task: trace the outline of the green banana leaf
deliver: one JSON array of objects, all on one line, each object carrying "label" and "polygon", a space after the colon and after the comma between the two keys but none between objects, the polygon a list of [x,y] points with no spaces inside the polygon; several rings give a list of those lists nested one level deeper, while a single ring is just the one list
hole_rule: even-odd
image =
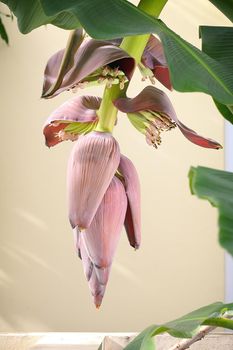
[{"label": "green banana leaf", "polygon": [[174,32],[167,27],[161,20],[155,19],[140,10],[126,0],[68,0],[64,1],[58,0],[32,0],[29,2],[26,0],[3,0],[18,18],[19,27],[22,32],[26,33],[39,26],[46,23],[51,23],[67,29],[79,28],[81,24],[88,33],[93,37],[97,39],[109,39],[145,33],[156,33],[161,39],[171,75],[172,84],[175,89],[182,92],[195,91],[203,92],[211,95],[220,103],[229,105],[233,104],[233,76],[231,71],[224,65],[220,63],[184,40]]},{"label": "green banana leaf", "polygon": [[189,174],[191,192],[198,197],[203,199],[207,199],[213,206],[218,208],[219,214],[218,222],[219,226],[219,241],[221,246],[225,249],[233,256],[233,173],[225,171],[218,170],[199,166],[197,167],[191,167]]},{"label": "green banana leaf", "polygon": [[183,39],[172,31],[163,23],[159,20],[156,20],[154,32],[159,35],[162,42],[171,77],[173,88],[182,92],[191,91],[189,92],[199,91],[209,94],[218,101],[224,104],[231,105],[232,103],[233,71],[229,68],[198,49]]},{"label": "green banana leaf", "polygon": [[208,0],[223,13],[232,21],[233,21],[233,0]]},{"label": "green banana leaf", "polygon": [[[228,69],[230,75],[232,75],[233,69],[233,27],[228,27],[200,26],[200,36],[202,39],[202,50],[211,57],[213,58],[223,65]],[[225,105],[214,99],[214,102],[219,111],[229,122],[233,123],[233,104]],[[233,12],[233,4],[232,6],[232,14]]]},{"label": "green banana leaf", "polygon": [[0,37],[7,43],[5,44],[9,44],[9,41],[8,36],[2,21],[0,17]]},{"label": "green banana leaf", "polygon": [[[77,28],[81,26],[79,22],[72,13],[57,13],[56,15],[52,16],[47,15],[42,7],[41,0],[9,0],[4,0],[0,1],[7,5],[17,18],[19,30],[24,34],[28,33],[34,29],[47,24],[52,24],[56,26],[60,27],[64,29],[73,29]],[[49,2],[52,3],[52,1]]]},{"label": "green banana leaf", "polygon": [[[202,40],[202,50],[206,53],[211,57],[215,59],[225,65],[233,72],[233,27],[213,26],[200,26],[199,32]],[[233,13],[233,7],[232,10]]]},{"label": "green banana leaf", "polygon": [[213,326],[226,328],[233,329],[233,321],[226,317],[226,312],[228,315],[228,317],[233,317],[233,303],[229,304],[224,304],[220,302],[217,302],[203,307],[185,315],[173,321],[160,325],[152,325],[147,328],[143,331],[130,343],[126,346],[125,350],[146,350],[151,349],[151,338],[159,334],[166,332],[175,337],[180,338],[191,338],[199,332],[202,325],[209,325]]},{"label": "green banana leaf", "polygon": [[228,120],[232,125],[233,123],[233,109],[230,109],[231,107],[230,108],[225,105],[220,103],[214,99],[213,100],[216,106],[219,111],[223,116],[226,120]]}]

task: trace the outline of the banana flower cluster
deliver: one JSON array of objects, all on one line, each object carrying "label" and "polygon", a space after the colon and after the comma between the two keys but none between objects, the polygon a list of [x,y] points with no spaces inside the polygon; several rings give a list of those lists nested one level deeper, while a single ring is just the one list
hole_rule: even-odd
[{"label": "banana flower cluster", "polygon": [[[50,115],[45,124],[43,130],[47,146],[52,147],[66,140],[75,141],[68,163],[67,180],[69,215],[70,223],[74,233],[76,251],[82,260],[85,275],[96,306],[100,306],[102,301],[122,228],[124,226],[131,246],[138,250],[141,240],[140,193],[139,179],[135,168],[131,161],[121,153],[118,143],[110,133],[94,131],[99,121],[98,112],[101,102],[101,98],[93,96],[76,96],[61,105]],[[104,84],[109,87],[117,83],[123,91],[124,85],[130,80],[136,65],[135,60],[119,47],[121,40],[109,41],[100,41],[92,39],[84,39],[82,31],[78,30],[73,33],[66,48],[58,52],[50,58],[45,69],[42,98],[52,98],[64,91],[93,85]],[[147,86],[135,98],[129,98],[124,94],[113,102],[116,108],[126,114],[134,127],[145,136],[147,143],[157,148],[161,141],[161,132],[171,130],[177,126],[184,136],[193,143],[203,147],[217,149],[222,147],[218,142],[201,136],[186,126],[179,120],[169,99],[164,92],[153,86]],[[153,83],[156,78],[168,89],[172,89],[169,72],[160,41],[156,38],[151,36],[143,54],[139,66],[144,78],[148,77]]]},{"label": "banana flower cluster", "polygon": [[69,214],[70,223],[74,233],[76,250],[82,261],[84,270],[96,307],[100,306],[108,280],[112,263],[123,226],[124,224],[130,245],[135,249],[139,248],[141,240],[140,195],[140,187],[138,175],[132,162],[126,157],[121,154],[118,143],[110,133],[92,131],[98,120],[96,111],[99,107],[101,100],[93,96],[77,96],[66,102],[53,112],[47,121],[44,130],[46,144],[50,147],[68,139],[75,142],[68,162],[67,183]]},{"label": "banana flower cluster", "polygon": [[131,161],[120,153],[118,144],[111,134],[107,133],[92,132],[77,141],[71,153],[68,165],[67,185],[68,189],[69,216],[71,225],[74,231],[76,248],[79,256],[82,260],[84,270],[96,307],[100,306],[108,280],[113,258],[115,254],[121,231],[124,223],[130,244],[136,249],[139,247],[141,239],[140,216],[140,188],[138,176],[136,170]]}]

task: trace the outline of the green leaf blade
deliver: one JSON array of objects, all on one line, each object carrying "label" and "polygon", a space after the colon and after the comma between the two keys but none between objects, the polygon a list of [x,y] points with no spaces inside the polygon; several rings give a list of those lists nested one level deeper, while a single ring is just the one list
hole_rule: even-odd
[{"label": "green leaf blade", "polygon": [[232,125],[233,123],[233,113],[229,107],[225,105],[220,103],[214,99],[213,99],[216,106],[218,110],[223,116],[226,120],[228,120]]},{"label": "green leaf blade", "polygon": [[[222,64],[228,67],[232,73],[233,69],[233,27],[213,26],[200,26],[199,30],[200,36],[202,40],[202,50],[206,53],[211,57],[215,59]],[[233,7],[232,10],[233,12]]]},{"label": "green leaf blade", "polygon": [[157,19],[157,28],[156,32],[162,41],[165,53],[166,59],[168,63],[171,75],[172,84],[175,89],[182,92],[188,92],[198,91],[210,94],[222,103],[231,104],[233,100],[233,74],[229,74],[229,69],[222,65],[218,61],[201,51],[191,44],[187,42],[171,30],[161,21]]},{"label": "green leaf blade", "polygon": [[5,44],[9,44],[9,39],[6,31],[2,21],[0,17],[0,35],[2,39],[7,43]]},{"label": "green leaf blade", "polygon": [[233,0],[208,0],[216,7],[226,16],[232,21],[233,21]]},{"label": "green leaf blade", "polygon": [[43,25],[50,24],[55,25],[64,29],[75,29],[81,27],[80,23],[76,17],[71,13],[58,13],[53,16],[47,16],[45,13],[40,0],[30,0],[32,1],[24,0],[19,1],[15,0],[3,0],[2,2],[7,5],[17,18],[18,20],[18,26],[21,33],[26,34],[39,27]]},{"label": "green leaf blade", "polygon": [[218,208],[219,214],[219,218],[218,222],[219,226],[219,241],[222,247],[225,249],[233,256],[233,173],[209,168],[201,167],[196,168],[192,167],[190,170],[189,175],[191,192],[201,199],[206,199],[214,206]]},{"label": "green leaf blade", "polygon": [[233,325],[233,321],[225,317],[225,312],[233,312],[233,303],[229,304],[224,304],[221,302],[218,302],[208,305],[191,312],[175,320],[161,325],[153,325],[148,327],[142,332],[131,342],[126,346],[125,350],[147,350],[150,338],[162,333],[167,332],[171,335],[178,338],[191,338],[196,335],[199,331],[202,325],[207,325],[219,327],[223,327],[228,329],[232,329]]},{"label": "green leaf blade", "polygon": [[42,5],[46,14],[53,17],[57,13],[64,13],[68,14],[72,13],[80,22],[91,37],[101,40],[104,39],[109,39],[120,38],[126,36],[135,35],[143,33],[151,33],[150,21],[145,21],[145,18],[150,18],[150,16],[146,14],[129,2],[124,0],[67,0],[66,2],[62,2],[59,0],[47,1],[49,0],[41,0]]},{"label": "green leaf blade", "polygon": [[233,330],[233,320],[231,320],[223,317],[221,318],[211,318],[206,321],[206,324],[205,322],[202,324],[210,325],[208,326],[220,327]]},{"label": "green leaf blade", "polygon": [[[233,73],[233,27],[201,26],[200,29],[200,36],[202,39],[202,50],[206,53],[211,57],[218,61],[228,72],[229,78]],[[233,124],[233,119],[232,104],[228,105],[223,104],[218,101],[214,98],[214,103],[219,111],[223,116],[226,119]]]},{"label": "green leaf blade", "polygon": [[147,350],[148,342],[149,344],[150,347],[150,342],[154,332],[157,330],[157,331],[162,327],[155,325],[151,325],[144,330],[131,342],[126,346],[124,350]]}]

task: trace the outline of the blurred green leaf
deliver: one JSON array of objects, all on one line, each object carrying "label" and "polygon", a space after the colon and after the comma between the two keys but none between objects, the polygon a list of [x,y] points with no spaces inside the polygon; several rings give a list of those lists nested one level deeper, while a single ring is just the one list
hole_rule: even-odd
[{"label": "blurred green leaf", "polygon": [[198,166],[197,168],[191,167],[189,174],[191,192],[200,198],[208,200],[213,206],[218,208],[219,214],[218,225],[219,223],[219,241],[222,247],[225,249],[233,256],[233,173],[225,171],[219,170],[203,167]]},{"label": "blurred green leaf", "polygon": [[[233,72],[233,27],[226,27],[200,26],[200,35],[202,39],[202,50],[211,57],[216,60],[224,66],[225,66],[229,73],[229,76],[232,76]],[[214,99],[214,102],[219,111],[229,122],[233,123],[233,113],[232,104],[227,106]],[[233,13],[233,7],[232,10]]]},{"label": "blurred green leaf", "polygon": [[233,304],[224,304],[220,302],[216,302],[218,303],[211,304],[194,311],[182,317],[170,322],[166,323],[162,325],[153,325],[147,328],[136,337],[130,344],[126,346],[125,350],[148,350],[148,345],[152,337],[162,333],[166,332],[175,337],[182,338],[191,338],[198,333],[202,325],[209,325],[218,326],[226,328],[233,329],[233,321],[221,316],[225,313],[233,310]]},{"label": "blurred green leaf", "polygon": [[9,41],[8,36],[2,21],[0,17],[0,35],[3,40],[8,44],[9,44]]},{"label": "blurred green leaf", "polygon": [[209,0],[212,4],[220,10],[226,16],[232,21],[233,21],[233,0]]},{"label": "blurred green leaf", "polygon": [[47,16],[41,4],[41,0],[2,0],[3,3],[5,3],[18,19],[18,26],[20,31],[24,34],[28,33],[34,29],[46,24],[50,23],[64,29],[74,29],[80,27],[80,23],[74,16],[72,13],[58,13],[53,16]]},{"label": "blurred green leaf", "polygon": [[163,331],[162,331],[162,327],[156,325],[152,325],[148,327],[140,333],[139,334],[135,339],[126,346],[124,350],[147,350],[148,346],[148,342],[150,344],[151,339],[155,330],[160,329],[161,329],[161,333],[166,331],[166,328],[163,329]]},{"label": "blurred green leaf", "polygon": [[171,75],[172,84],[175,89],[182,92],[195,91],[199,91],[209,94],[222,104],[233,104],[233,76],[229,74],[229,70],[223,65],[184,40],[170,29],[161,21],[146,14],[125,0],[68,0],[64,1],[56,0],[33,0],[29,2],[26,0],[4,0],[3,2],[7,4],[14,13],[18,17],[19,27],[22,32],[26,33],[39,26],[46,23],[51,23],[62,27],[71,29],[82,25],[91,36],[97,39],[108,39],[146,33],[156,33],[161,39]]},{"label": "blurred green leaf", "polygon": [[177,90],[182,92],[191,91],[200,91],[211,95],[220,102],[226,104],[233,104],[232,96],[233,90],[233,75],[229,68],[220,62],[201,51],[183,39],[168,28],[161,21],[157,20],[154,32],[159,35],[162,42],[171,77],[173,87]]},{"label": "blurred green leaf", "polygon": [[[202,50],[210,56],[227,67],[233,73],[233,27],[213,26],[200,26],[199,32],[202,40]],[[233,13],[233,7],[232,10]]]},{"label": "blurred green leaf", "polygon": [[[64,1],[58,0],[30,0],[2,0],[14,13],[18,19],[18,23],[20,31],[25,34],[42,25],[48,23],[61,26],[65,29],[72,29],[80,27],[81,23],[85,29],[93,38],[104,39],[116,37],[122,37],[127,32],[131,33],[132,35],[148,32],[148,25],[145,21],[141,11],[127,1],[123,0],[68,0]],[[138,22],[135,23],[135,18]]]},{"label": "blurred green leaf", "polygon": [[216,106],[219,111],[223,116],[223,117],[231,123],[233,124],[233,114],[232,110],[231,110],[225,105],[220,103],[214,99],[213,99]]}]

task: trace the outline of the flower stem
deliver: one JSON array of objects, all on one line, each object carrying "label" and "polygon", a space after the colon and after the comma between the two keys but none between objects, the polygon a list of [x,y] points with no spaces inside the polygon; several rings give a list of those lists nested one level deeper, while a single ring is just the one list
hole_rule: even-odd
[{"label": "flower stem", "polygon": [[113,105],[112,101],[119,97],[119,93],[122,92],[119,88],[119,86],[114,84],[111,88],[105,87],[104,93],[103,97],[102,102],[98,111],[99,119],[99,121],[95,130],[97,131],[104,132],[109,132],[111,133],[114,127],[116,120],[118,109]]},{"label": "flower stem", "polygon": [[[125,37],[120,47],[133,57],[136,61],[138,64],[141,60],[141,57],[143,53],[145,47],[147,43],[150,36],[150,34],[144,34],[146,35],[142,35]],[[162,10],[168,0],[141,0],[138,6],[139,9],[143,11],[152,16],[157,17],[158,17]]]},{"label": "flower stem", "polygon": [[[98,111],[99,121],[95,130],[102,132],[107,132],[112,133],[116,121],[118,109],[113,105],[113,101],[121,96],[127,91],[128,84],[124,90],[120,90],[119,85],[115,85],[110,88],[106,87],[104,91],[103,97],[100,108]],[[136,63],[140,62],[142,54],[150,36],[150,34],[144,34],[146,35],[141,35],[125,37],[122,42],[120,46],[125,51],[131,56],[135,59]],[[138,6],[141,10],[152,16],[158,17],[163,8],[168,0],[141,0]]]}]

